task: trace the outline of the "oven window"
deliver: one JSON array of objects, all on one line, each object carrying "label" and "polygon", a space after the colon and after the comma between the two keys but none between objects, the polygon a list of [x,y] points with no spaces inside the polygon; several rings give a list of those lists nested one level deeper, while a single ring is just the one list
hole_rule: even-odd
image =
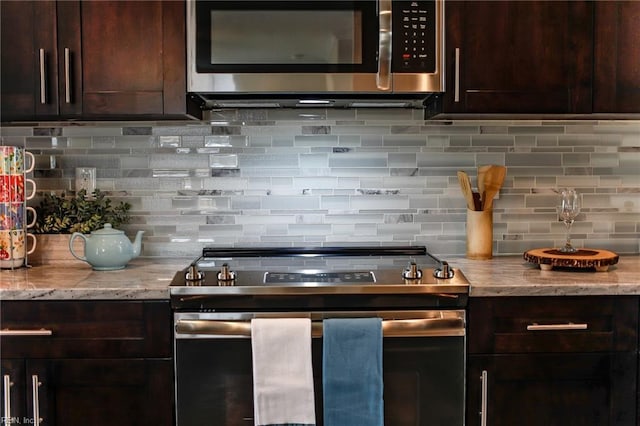
[{"label": "oven window", "polygon": [[197,34],[196,51],[198,72],[369,72],[376,67],[375,60],[377,52],[377,19],[374,2],[365,0],[352,2],[338,1],[319,1],[311,2],[299,1],[277,2],[262,1],[250,2],[197,2]]},{"label": "oven window", "polygon": [[[465,369],[463,337],[432,337],[428,338],[386,338],[383,345],[385,426],[420,426],[433,425],[464,426],[464,385]],[[252,367],[250,339],[222,339],[176,339],[177,426],[192,426],[210,424],[225,426],[253,425]],[[313,339],[313,358],[317,425],[322,426],[322,339]]]}]

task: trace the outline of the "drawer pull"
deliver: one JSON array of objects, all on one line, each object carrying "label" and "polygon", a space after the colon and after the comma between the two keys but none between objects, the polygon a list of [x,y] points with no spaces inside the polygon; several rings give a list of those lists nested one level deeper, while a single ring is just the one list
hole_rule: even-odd
[{"label": "drawer pull", "polygon": [[46,91],[46,53],[44,49],[40,47],[39,52],[39,60],[40,82],[40,104],[47,104]]},{"label": "drawer pull", "polygon": [[42,384],[39,379],[38,375],[33,374],[32,377],[32,389],[33,411],[33,424],[40,425],[43,419],[40,416],[39,388]]},{"label": "drawer pull", "polygon": [[11,414],[11,386],[13,386],[10,376],[7,373],[3,378],[4,403],[5,410],[3,418],[3,425],[7,426],[13,422]]},{"label": "drawer pull", "polygon": [[536,323],[527,325],[527,331],[548,331],[571,330],[584,330],[588,329],[588,324],[584,323],[575,323],[553,324],[539,324]]},{"label": "drawer pull", "polygon": [[487,426],[488,415],[487,411],[488,403],[488,374],[487,370],[483,370],[480,378],[481,380],[481,401],[480,422],[480,426]]},{"label": "drawer pull", "polygon": [[454,81],[454,102],[459,104],[460,100],[460,48],[455,48],[455,65],[454,70],[455,68]]},{"label": "drawer pull", "polygon": [[64,56],[65,90],[65,101],[67,104],[71,103],[71,90],[70,59],[71,53],[69,48],[65,46],[64,51]]},{"label": "drawer pull", "polygon": [[49,336],[53,335],[52,330],[46,329],[22,330],[16,330],[4,329],[0,331],[0,336]]}]

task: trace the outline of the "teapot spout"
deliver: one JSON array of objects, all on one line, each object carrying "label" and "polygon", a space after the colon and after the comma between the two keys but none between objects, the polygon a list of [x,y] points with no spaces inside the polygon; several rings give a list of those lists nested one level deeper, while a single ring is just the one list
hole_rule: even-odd
[{"label": "teapot spout", "polygon": [[132,254],[134,258],[139,256],[141,252],[141,248],[142,236],[144,232],[144,231],[141,230],[137,232],[135,239],[133,243],[133,250]]}]

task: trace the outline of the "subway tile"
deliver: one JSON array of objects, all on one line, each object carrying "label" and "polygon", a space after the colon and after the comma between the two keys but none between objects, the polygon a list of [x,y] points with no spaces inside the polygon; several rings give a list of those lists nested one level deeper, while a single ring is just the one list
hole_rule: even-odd
[{"label": "subway tile", "polygon": [[525,166],[529,167],[542,166],[550,167],[562,165],[562,158],[557,155],[550,155],[546,153],[507,153],[505,156],[505,164],[511,167],[514,166]]},{"label": "subway tile", "polygon": [[33,129],[33,135],[36,136],[62,136],[62,128],[60,127],[38,127]]},{"label": "subway tile", "polygon": [[383,120],[387,121],[400,120],[413,120],[412,109],[390,108],[364,108],[355,110],[357,119],[370,121],[375,120]]},{"label": "subway tile", "polygon": [[471,141],[471,146],[476,147],[509,147],[514,145],[515,137],[511,136],[493,135],[488,135],[484,134],[482,135],[472,136]]},{"label": "subway tile", "polygon": [[29,126],[14,126],[2,125],[0,128],[0,137],[20,137],[33,136],[35,131],[36,131],[37,127],[34,128]]},{"label": "subway tile", "polygon": [[534,135],[545,134],[562,134],[566,131],[564,126],[556,126],[552,125],[544,126],[522,126],[510,126],[508,130],[508,134],[530,134]]},{"label": "subway tile", "polygon": [[157,136],[157,143],[160,148],[176,148],[181,146],[181,138],[180,136],[170,135],[165,135],[161,136]]},{"label": "subway tile", "polygon": [[427,137],[424,135],[385,135],[383,138],[383,146],[388,147],[394,147],[403,146],[401,147],[412,146],[421,147],[427,145]]},{"label": "subway tile", "polygon": [[209,168],[236,168],[238,165],[238,156],[235,154],[213,154],[209,156]]},{"label": "subway tile", "polygon": [[[120,136],[122,135],[122,127],[92,126],[78,125],[80,126],[66,126],[62,127],[62,136],[72,137],[73,136],[93,136],[97,137]],[[60,136],[59,134],[54,136]]]},{"label": "subway tile", "polygon": [[417,163],[418,167],[471,167],[475,166],[475,155],[471,153],[447,153],[430,152],[426,153],[421,153],[417,154]]},{"label": "subway tile", "polygon": [[294,146],[299,147],[330,147],[334,146],[338,144],[338,136],[330,135],[319,134],[317,135],[302,135],[294,137]]},{"label": "subway tile", "polygon": [[212,135],[211,126],[205,125],[188,125],[164,126],[157,126],[153,127],[152,132],[153,135],[164,136],[162,135],[171,136],[203,136]]},{"label": "subway tile", "polygon": [[145,127],[140,126],[142,127],[123,127],[122,130],[122,134],[125,135],[151,135],[152,133],[152,127],[148,126],[143,126]]},{"label": "subway tile", "polygon": [[342,154],[334,154],[329,156],[328,167],[353,167],[357,168],[364,167],[387,167],[387,155],[384,153],[346,153]]},{"label": "subway tile", "polygon": [[564,153],[561,157],[563,166],[587,166],[591,164],[591,155],[582,153],[578,154]]}]

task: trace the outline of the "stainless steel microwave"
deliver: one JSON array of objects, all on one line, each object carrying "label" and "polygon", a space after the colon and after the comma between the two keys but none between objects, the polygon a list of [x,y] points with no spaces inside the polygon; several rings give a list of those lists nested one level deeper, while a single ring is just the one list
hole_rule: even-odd
[{"label": "stainless steel microwave", "polygon": [[203,109],[225,106],[282,106],[286,104],[298,106],[332,105],[337,106],[372,106],[420,103],[431,94],[444,91],[444,0],[364,0],[344,1],[322,0],[187,0],[187,89],[191,98]]}]

